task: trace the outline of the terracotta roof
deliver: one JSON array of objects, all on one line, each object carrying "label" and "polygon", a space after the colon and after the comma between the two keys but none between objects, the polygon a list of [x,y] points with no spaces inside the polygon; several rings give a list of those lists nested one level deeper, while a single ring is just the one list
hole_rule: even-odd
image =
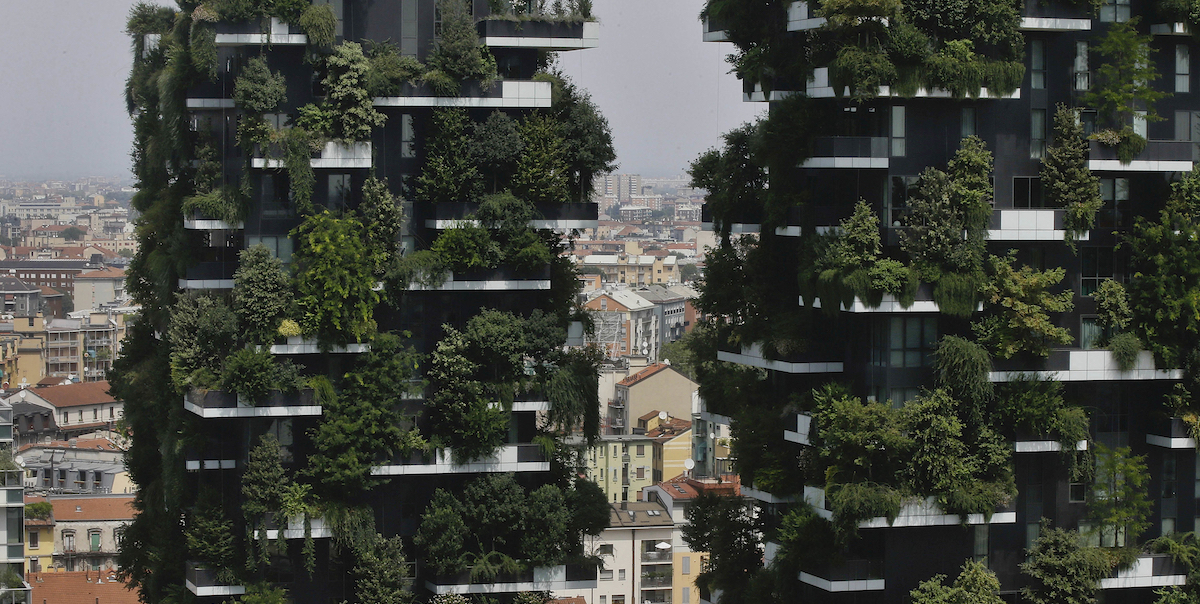
[{"label": "terracotta roof", "polygon": [[46,572],[27,575],[27,580],[32,587],[32,601],[47,604],[139,604],[137,591],[128,589],[124,583],[118,581],[113,572],[83,571],[85,572]]},{"label": "terracotta roof", "polygon": [[18,450],[19,453],[34,448],[61,448],[90,449],[112,451],[118,451],[123,450],[108,438],[96,438],[94,439],[76,439],[76,444],[73,448],[68,441],[56,440],[49,443],[31,443],[21,446]]},{"label": "terracotta roof", "polygon": [[719,480],[715,478],[691,478],[682,474],[656,485],[669,494],[674,499],[692,499],[704,493],[711,493],[729,496],[740,496],[740,477],[736,474],[726,474],[721,476]]},{"label": "terracotta roof", "polygon": [[691,422],[687,420],[676,418],[668,418],[668,420],[659,424],[656,428],[647,432],[648,436],[664,441],[672,439],[691,430]]},{"label": "terracotta roof", "polygon": [[36,389],[33,393],[42,398],[56,407],[61,408],[115,402],[114,398],[108,393],[109,385],[108,381],[99,381],[95,382],[83,382],[66,385],[44,387]]},{"label": "terracotta roof", "polygon": [[134,513],[132,503],[135,495],[105,495],[86,497],[51,497],[50,501],[53,506],[53,516],[56,522],[108,520],[132,520]]},{"label": "terracotta roof", "polygon": [[649,412],[638,418],[640,420],[649,420],[654,418],[658,416],[660,412],[657,410],[653,410]]},{"label": "terracotta roof", "polygon": [[671,367],[667,364],[663,363],[655,363],[648,366],[640,371],[621,380],[617,385],[626,386],[631,386],[656,374],[665,369]]},{"label": "terracotta roof", "polygon": [[104,269],[86,272],[78,274],[75,278],[78,279],[89,279],[124,278],[126,274],[124,269],[108,268],[104,268]]},{"label": "terracotta roof", "polygon": [[39,286],[42,298],[49,297],[60,297],[65,295],[61,292],[51,287],[47,286]]}]

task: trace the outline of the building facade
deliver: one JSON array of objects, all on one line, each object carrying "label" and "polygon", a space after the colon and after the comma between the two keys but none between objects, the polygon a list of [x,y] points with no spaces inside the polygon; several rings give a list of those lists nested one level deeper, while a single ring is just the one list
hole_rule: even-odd
[{"label": "building facade", "polygon": [[[1147,258],[1147,226],[1175,220],[1171,204],[1196,204],[1188,189],[1194,166],[1197,96],[1187,15],[1173,14],[1164,2],[1108,1],[1089,7],[1062,2],[1015,2],[995,21],[967,15],[960,23],[937,22],[915,4],[877,13],[821,12],[814,2],[779,2],[753,9],[715,0],[707,3],[704,37],[749,47],[764,43],[803,63],[742,71],[746,101],[770,103],[770,116],[760,125],[728,134],[726,147],[705,159],[735,163],[740,145],[768,141],[746,180],[720,182],[702,171],[695,175],[710,192],[704,216],[722,243],[708,253],[706,274],[719,371],[700,376],[700,423],[733,422],[733,439],[763,444],[765,455],[746,453],[735,462],[748,495],[768,520],[763,540],[769,562],[777,548],[779,519],[810,513],[831,522],[846,521],[848,492],[917,493],[890,500],[888,517],[851,518],[858,535],[832,550],[842,562],[809,562],[787,579],[795,602],[899,602],[933,575],[956,576],[966,560],[980,562],[996,575],[1003,597],[1015,601],[1021,588],[1045,589],[1023,566],[1059,527],[1077,547],[1134,546],[1138,560],[1083,588],[1102,590],[1105,602],[1150,602],[1153,589],[1183,584],[1186,571],[1144,547],[1145,540],[1199,528],[1193,477],[1197,453],[1167,395],[1184,376],[1181,351],[1194,348],[1195,337],[1175,338],[1187,322],[1160,320],[1161,296],[1143,294],[1156,277],[1197,286],[1182,267],[1158,274]],[[897,469],[868,477],[848,469],[822,435],[852,408],[905,422],[905,435],[930,434],[930,423],[911,414],[941,406],[934,414],[962,430],[950,443],[968,460],[993,446],[1008,452],[991,473],[976,469],[969,480],[998,487],[995,496],[950,510],[951,488],[904,479],[919,443],[888,463],[876,457],[867,465]],[[1134,460],[1149,496],[1137,541],[1101,521],[1090,501],[1109,499],[1103,469],[1115,459]],[[1047,388],[1058,417],[1073,416],[1072,427],[1006,416],[1032,388]],[[971,62],[992,74],[965,82],[940,70],[955,44],[974,49]],[[1111,90],[1136,83],[1147,85],[1119,112],[1100,100]],[[870,41],[910,34],[920,39],[916,59]],[[1105,305],[1128,294],[1129,322],[1114,327]],[[892,271],[909,285],[866,283],[856,271]],[[969,372],[946,367],[965,350],[982,360]],[[879,61],[878,80],[849,66],[856,59]],[[1129,40],[1138,57],[1112,50],[1117,39]],[[947,248],[927,248],[938,229],[947,234]],[[1040,323],[1009,329],[1026,310]],[[706,446],[702,462],[712,471],[714,450]],[[1168,233],[1189,233],[1190,226],[1159,226]],[[1150,67],[1131,76],[1117,65]],[[955,389],[969,382],[987,396]],[[1121,354],[1130,333],[1141,342]],[[1080,479],[1075,463],[1096,470]],[[943,195],[945,182],[967,188]],[[973,212],[972,218],[953,219],[953,211]],[[867,255],[849,258],[845,244]]]}]

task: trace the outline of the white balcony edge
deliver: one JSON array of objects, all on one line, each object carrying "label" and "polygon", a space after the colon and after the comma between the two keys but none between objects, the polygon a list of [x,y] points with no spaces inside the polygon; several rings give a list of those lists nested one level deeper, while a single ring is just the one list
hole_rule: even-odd
[{"label": "white balcony edge", "polygon": [[537,37],[513,36],[488,36],[482,38],[482,43],[486,46],[493,48],[529,48],[564,51],[594,48],[599,47],[599,22],[584,22],[582,37],[574,38]]},{"label": "white balcony edge", "polygon": [[[1039,440],[1035,441],[1016,441],[1014,444],[1014,453],[1031,453],[1062,452],[1062,446],[1059,441],[1049,440]],[[1076,451],[1084,451],[1088,450],[1088,440],[1081,440],[1076,443],[1075,448]]]},{"label": "white balcony edge", "polygon": [[[273,344],[268,349],[271,354],[284,355],[309,354],[322,354],[323,352],[315,340],[296,338],[290,338],[287,344]],[[329,349],[328,353],[351,354],[357,354],[370,352],[370,343],[352,343],[344,346],[335,346]]]},{"label": "white balcony edge", "polygon": [[198,587],[189,580],[185,580],[187,589],[197,597],[243,595],[247,592],[245,586],[210,586]]},{"label": "white balcony edge", "polygon": [[1029,31],[1090,31],[1092,27],[1091,19],[1063,18],[1031,17],[1022,17],[1019,29]]},{"label": "white balcony edge", "polygon": [[1197,448],[1197,443],[1195,439],[1190,437],[1168,437],[1150,434],[1147,434],[1146,438],[1147,444],[1158,447],[1172,449],[1193,449]]},{"label": "white balcony edge", "polygon": [[178,286],[181,289],[197,290],[210,289],[232,289],[234,286],[234,279],[212,279],[206,280],[194,279],[179,279]]},{"label": "white balcony edge", "polygon": [[186,109],[234,109],[236,105],[232,98],[221,98],[217,99],[211,98],[188,98],[186,101]]},{"label": "white balcony edge", "polygon": [[[577,230],[593,229],[598,227],[598,220],[566,220],[536,219],[529,221],[529,227],[537,229],[545,229],[566,230],[579,229]],[[470,219],[429,219],[425,221],[426,228],[442,230],[464,226],[480,226],[479,220]]]},{"label": "white balcony edge", "polygon": [[547,108],[551,106],[551,86],[550,82],[528,81],[503,81],[498,84],[502,87],[501,97],[441,97],[437,96],[407,97],[376,97],[373,102],[375,107],[455,107],[478,108]]},{"label": "white balcony edge", "polygon": [[741,495],[769,504],[790,503],[798,499],[794,496],[777,496],[766,491],[761,490],[754,488],[751,484],[750,486],[743,484],[740,488]]},{"label": "white balcony edge", "polygon": [[219,469],[232,469],[236,468],[236,460],[229,459],[223,460],[207,459],[209,460],[185,460],[185,469],[188,471],[210,470]]},{"label": "white balcony edge", "polygon": [[[913,514],[907,514],[902,513],[889,525],[887,517],[878,517],[860,522],[859,529],[901,528],[936,526],[956,526],[964,524],[958,514],[933,514],[929,515]],[[1012,512],[1002,512],[994,513],[989,520],[982,514],[969,514],[965,524],[970,525],[997,524],[1016,524],[1016,511]]]},{"label": "white balcony edge", "polygon": [[1027,373],[1039,373],[1058,381],[1113,381],[1136,380],[1177,380],[1182,378],[1182,371],[1178,369],[1156,369],[1152,354],[1148,351],[1141,351],[1133,368],[1127,371],[1121,371],[1113,360],[1111,350],[1070,350],[1067,370],[1047,371],[1030,370],[1026,371],[994,371],[989,373],[989,380],[993,382],[1005,382],[1012,381]]},{"label": "white balcony edge", "polygon": [[877,591],[885,590],[885,579],[879,579],[860,580],[842,581],[832,581],[812,575],[802,571],[799,575],[799,580],[802,582],[827,592],[833,593],[844,592]]},{"label": "white balcony edge", "polygon": [[420,284],[409,284],[408,291],[534,291],[551,289],[551,280],[493,280],[471,281],[456,281],[452,278],[447,280],[441,285],[433,287],[426,287]]},{"label": "white balcony edge", "polygon": [[222,220],[200,219],[184,219],[184,228],[188,230],[240,230],[244,228],[244,223],[229,223]]},{"label": "white balcony edge", "polygon": [[528,591],[543,591],[595,589],[598,585],[598,581],[567,581],[537,581],[506,583],[466,584],[447,584],[441,585],[426,581],[426,588],[437,595],[450,594],[514,593]]},{"label": "white balcony edge", "polygon": [[517,461],[518,455],[517,445],[507,445],[502,447],[497,455],[490,459],[459,464],[453,463],[452,449],[437,450],[434,454],[434,461],[427,464],[406,464],[373,466],[371,470],[372,476],[394,476],[460,473],[544,472],[549,470],[549,461],[522,462]]},{"label": "white balcony edge", "polygon": [[1193,162],[1189,160],[1134,160],[1127,164],[1115,159],[1107,160],[1098,160],[1088,159],[1088,167],[1090,171],[1119,172],[1188,172],[1192,170]]},{"label": "white balcony edge", "polygon": [[889,158],[857,157],[813,157],[803,162],[800,166],[802,168],[837,168],[860,169],[887,169],[889,166]]},{"label": "white balcony edge", "polygon": [[[750,223],[730,223],[730,231],[731,235],[751,234],[759,234],[762,225]],[[701,222],[701,231],[712,232],[715,224],[711,222]]]},{"label": "white balcony edge", "polygon": [[717,358],[721,361],[729,362],[792,374],[833,373],[841,373],[845,370],[842,362],[808,363],[797,363],[772,360],[743,353],[735,353],[723,351],[718,351]]},{"label": "white balcony edge", "polygon": [[1100,589],[1121,589],[1132,588],[1161,587],[1186,584],[1186,575],[1153,575],[1153,557],[1143,556],[1137,559],[1132,566],[1117,573],[1118,577],[1101,579],[1100,584]]},{"label": "white balcony edge", "polygon": [[248,34],[216,34],[215,45],[219,47],[230,46],[257,45],[307,45],[308,41],[305,34],[250,33]]},{"label": "white balcony edge", "polygon": [[284,417],[319,416],[323,413],[322,407],[318,405],[294,406],[260,407],[205,408],[185,400],[184,405],[185,409],[202,418],[209,419]]}]

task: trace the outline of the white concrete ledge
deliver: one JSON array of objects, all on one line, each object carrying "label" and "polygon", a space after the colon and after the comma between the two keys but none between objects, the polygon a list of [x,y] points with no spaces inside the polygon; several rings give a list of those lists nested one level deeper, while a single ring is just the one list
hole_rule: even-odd
[{"label": "white concrete ledge", "polygon": [[[814,69],[813,75],[806,84],[806,95],[813,98],[833,98],[837,96],[829,81],[828,74],[828,67],[821,67]],[[882,98],[957,98],[949,91],[937,88],[928,89],[923,87],[919,88],[910,96],[901,95],[889,86],[881,86],[877,92],[876,96]],[[743,94],[743,100],[749,102],[775,101],[785,99],[796,93],[792,91],[772,91],[768,98],[757,85],[755,91]],[[981,87],[977,92],[976,99],[987,100],[1020,99],[1022,94],[1020,88],[1006,95],[994,94],[985,87]],[[850,92],[847,86],[843,91],[842,97],[850,97]]]},{"label": "white concrete ledge", "polygon": [[801,0],[799,1],[791,2],[788,7],[788,14],[787,31],[803,31],[807,30],[818,29],[826,24],[827,19],[813,16],[811,12],[807,1]]},{"label": "white concrete ledge", "polygon": [[[270,345],[269,350],[270,354],[285,355],[310,354],[319,354],[323,353],[315,339],[288,338],[288,343]],[[356,354],[370,352],[370,343],[353,343],[342,346],[334,346],[327,352],[332,353],[342,353]]]},{"label": "white concrete ledge", "polygon": [[450,278],[440,285],[433,287],[426,287],[420,284],[410,284],[407,289],[411,291],[528,291],[547,290],[551,289],[551,280],[496,280],[460,281]]},{"label": "white concrete ledge", "polygon": [[830,581],[801,571],[798,579],[802,582],[815,587],[824,591],[833,593],[842,592],[879,591],[885,590],[885,579],[879,579],[860,580],[842,581]]},{"label": "white concrete ledge", "polygon": [[197,586],[190,581],[185,579],[186,588],[197,597],[225,596],[244,595],[246,592],[246,587],[238,585],[234,586]]},{"label": "white concrete ledge", "polygon": [[764,503],[770,504],[791,503],[797,501],[796,496],[777,496],[768,492],[754,488],[753,485],[747,485],[743,484],[740,488],[740,492],[743,496],[751,498]]},{"label": "white concrete ledge", "polygon": [[799,166],[802,168],[840,168],[863,169],[887,169],[889,166],[889,158],[861,157],[814,157],[806,160]]},{"label": "white concrete ledge", "polygon": [[318,416],[322,415],[323,411],[321,405],[285,406],[249,406],[206,408],[190,402],[185,399],[184,404],[185,410],[206,419],[256,418]]},{"label": "white concrete ledge", "polygon": [[1188,172],[1192,170],[1193,162],[1185,160],[1134,160],[1127,164],[1115,159],[1108,160],[1102,159],[1088,159],[1088,167],[1090,171],[1121,172]]},{"label": "white concrete ledge", "polygon": [[[326,142],[318,157],[312,158],[309,163],[313,169],[369,169],[372,165],[372,147],[370,142],[356,142],[348,144],[333,142]],[[250,167],[258,169],[282,169],[286,168],[285,160],[279,159],[252,158]]]},{"label": "white concrete ledge", "polygon": [[186,109],[235,109],[235,101],[231,98],[223,98],[219,99],[209,98],[188,98],[186,101]]},{"label": "white concrete ledge", "polygon": [[179,279],[178,286],[181,289],[197,290],[214,289],[234,289],[234,279],[217,279],[203,280]]},{"label": "white concrete ledge", "polygon": [[295,34],[289,33],[289,25],[277,18],[273,17],[270,20],[269,31],[265,32],[244,33],[240,34],[217,33],[215,39],[216,46],[267,45],[307,45],[308,41],[306,34]]},{"label": "white concrete ledge", "polygon": [[550,567],[534,567],[532,581],[512,582],[449,584],[440,584],[426,580],[425,587],[436,595],[451,594],[512,593],[530,591],[578,590],[588,590],[596,588],[598,584],[597,580],[567,581],[566,576],[566,569],[564,565]]},{"label": "white concrete ledge", "polygon": [[1198,446],[1195,439],[1190,437],[1168,437],[1150,434],[1147,434],[1146,438],[1147,444],[1154,446],[1171,449],[1194,449]]},{"label": "white concrete ledge", "polygon": [[[301,539],[305,538],[305,533],[303,519],[302,515],[293,518],[289,518],[287,528],[282,531],[282,538],[287,539]],[[333,534],[332,530],[321,516],[310,520],[310,533],[313,538],[331,538]],[[265,536],[270,540],[276,540],[281,538],[280,530],[276,529],[268,529]],[[253,534],[257,537],[259,531],[255,530]]]},{"label": "white concrete ledge", "polygon": [[[730,235],[756,234],[760,233],[761,225],[757,224],[743,223],[730,223]],[[702,222],[701,227],[702,231],[712,232],[714,229],[714,223],[710,222]]]},{"label": "white concrete ledge", "polygon": [[810,438],[812,417],[807,414],[800,413],[796,415],[796,431],[784,430],[784,440],[803,445],[811,445]]},{"label": "white concrete ledge", "polygon": [[506,445],[499,450],[498,454],[490,458],[461,464],[453,464],[453,455],[450,449],[439,450],[434,453],[434,460],[426,464],[404,464],[375,466],[371,470],[372,476],[394,476],[467,473],[540,472],[550,471],[549,461],[536,461],[522,462],[518,461],[518,445]]},{"label": "white concrete ledge", "polygon": [[482,38],[482,44],[492,48],[533,48],[560,51],[594,48],[599,47],[599,33],[600,23],[592,21],[583,23],[582,36],[578,38],[568,37],[536,37],[514,36],[487,36]]},{"label": "white concrete ledge", "polygon": [[1117,577],[1101,579],[1100,584],[1100,589],[1118,589],[1133,588],[1162,587],[1186,584],[1186,575],[1153,575],[1153,557],[1147,556],[1141,556],[1130,568],[1117,572]]},{"label": "white concrete ledge", "polygon": [[1091,31],[1091,19],[1061,18],[1031,17],[1022,17],[1019,29],[1029,31]]},{"label": "white concrete ledge", "polygon": [[1128,371],[1120,371],[1109,350],[1070,350],[1068,368],[1064,371],[1046,371],[1035,369],[1024,371],[994,371],[989,373],[989,380],[993,382],[1007,382],[1017,380],[1030,373],[1042,373],[1049,379],[1060,381],[1114,381],[1137,380],[1177,380],[1182,378],[1182,371],[1178,369],[1157,369],[1150,351],[1141,351],[1133,368]]},{"label": "white concrete ledge", "polygon": [[[999,209],[995,211],[999,216],[1000,228],[988,230],[989,239],[1000,241],[1062,241],[1066,236],[1066,231],[1061,229],[1055,229],[1056,209],[1026,208],[1013,208],[1011,209]],[[1089,240],[1090,232],[1085,232],[1077,238],[1081,241]]]},{"label": "white concrete ledge", "polygon": [[184,219],[184,228],[188,230],[240,230],[244,228],[244,224],[240,222],[236,223],[229,223],[222,220],[200,219]]},{"label": "white concrete ledge", "polygon": [[703,28],[702,41],[707,42],[725,42],[729,41],[726,32],[723,30],[710,30],[710,27],[707,18],[703,18]]},{"label": "white concrete ledge", "polygon": [[374,107],[455,107],[478,108],[549,108],[551,104],[551,83],[538,81],[502,81],[496,84],[501,86],[502,94],[498,97],[452,97],[430,96],[396,97],[375,97]]},{"label": "white concrete ledge", "polygon": [[236,466],[236,460],[228,459],[230,460],[187,460],[185,463],[185,469],[189,471],[224,469],[234,469]]},{"label": "white concrete ledge", "polygon": [[[1014,444],[1014,453],[1031,453],[1062,452],[1062,446],[1059,441],[1049,440],[1041,440],[1037,441],[1016,441]],[[1081,440],[1076,443],[1075,448],[1076,451],[1084,451],[1088,450],[1088,440]]]},{"label": "white concrete ledge", "polygon": [[718,351],[717,356],[718,360],[793,374],[828,373],[841,373],[845,370],[842,362],[806,362],[802,363],[781,361],[766,359],[761,356],[761,346],[756,344],[750,347],[744,348],[740,354],[726,351]]}]

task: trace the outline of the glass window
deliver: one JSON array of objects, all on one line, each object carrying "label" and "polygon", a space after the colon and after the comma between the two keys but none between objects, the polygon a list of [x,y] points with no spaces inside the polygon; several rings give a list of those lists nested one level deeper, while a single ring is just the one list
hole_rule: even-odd
[{"label": "glass window", "polygon": [[1101,343],[1105,342],[1108,335],[1105,330],[1098,324],[1096,317],[1081,317],[1080,342],[1081,348],[1085,350],[1099,348]]},{"label": "glass window", "polygon": [[415,142],[415,138],[413,126],[413,116],[410,114],[402,114],[401,119],[401,158],[412,158],[416,157]]},{"label": "glass window", "polygon": [[989,551],[989,536],[988,525],[983,524],[974,526],[974,542],[973,557],[974,561],[979,562],[986,565]]},{"label": "glass window", "polygon": [[937,338],[937,317],[890,317],[889,350],[889,366],[895,368],[912,368],[925,366],[935,346]]},{"label": "glass window", "polygon": [[963,107],[961,114],[961,138],[976,135],[976,111],[974,107]]},{"label": "glass window", "polygon": [[1079,482],[1070,483],[1069,488],[1069,503],[1082,503],[1086,501],[1086,484]]},{"label": "glass window", "polygon": [[690,556],[682,556],[682,571],[681,569],[682,574],[686,575],[690,574]]},{"label": "glass window", "polygon": [[618,572],[618,580],[623,581],[626,579],[626,570],[624,569],[619,569]]},{"label": "glass window", "polygon": [[1188,45],[1184,44],[1177,44],[1175,55],[1175,93],[1186,93],[1190,92],[1190,53]]},{"label": "glass window", "polygon": [[600,544],[597,550],[597,555],[613,555],[613,544]]},{"label": "glass window", "polygon": [[1100,190],[1104,204],[1097,216],[1096,225],[1101,228],[1111,228],[1123,226],[1127,226],[1128,209],[1130,196],[1129,179],[1125,178],[1101,178],[1100,183]]},{"label": "glass window", "polygon": [[1014,177],[1013,198],[1013,207],[1018,208],[1039,208],[1044,207],[1044,202],[1042,184],[1039,177]]},{"label": "glass window", "polygon": [[907,211],[907,200],[913,196],[916,192],[918,176],[892,176],[889,199],[889,224],[895,227],[900,227],[900,219]]},{"label": "glass window", "polygon": [[906,155],[906,147],[905,142],[906,136],[905,111],[905,107],[901,106],[896,106],[892,108],[891,133],[891,156],[902,157]]},{"label": "glass window", "polygon": [[89,532],[89,537],[90,551],[97,552],[101,550],[101,534],[99,530],[94,530]]},{"label": "glass window", "polygon": [[1100,8],[1100,21],[1105,22],[1122,22],[1130,20],[1130,0],[1104,0]]},{"label": "glass window", "polygon": [[1039,159],[1044,156],[1046,145],[1046,109],[1031,109],[1031,138],[1030,157],[1034,159]]},{"label": "glass window", "polygon": [[1046,81],[1046,71],[1045,44],[1043,40],[1032,40],[1030,44],[1031,70],[1031,87],[1034,89],[1044,89]]},{"label": "glass window", "polygon": [[1084,41],[1076,41],[1076,55],[1074,63],[1074,87],[1076,91],[1084,91],[1090,89],[1090,76],[1088,56],[1089,56],[1089,49],[1088,42]]},{"label": "glass window", "polygon": [[351,183],[350,174],[332,174],[328,176],[327,202],[326,207],[333,211],[340,211],[344,209],[349,197]]},{"label": "glass window", "polygon": [[644,449],[645,445],[639,444],[640,445],[636,445],[636,455],[640,457],[644,457]]},{"label": "glass window", "polygon": [[75,538],[74,531],[64,530],[62,533],[62,538],[64,551],[71,552],[75,550]]},{"label": "glass window", "polygon": [[40,545],[40,535],[39,530],[35,529],[28,532],[28,547],[31,549],[39,549]]},{"label": "glass window", "polygon": [[1114,278],[1114,253],[1112,248],[1088,247],[1081,250],[1081,296],[1092,296],[1103,280]]}]

